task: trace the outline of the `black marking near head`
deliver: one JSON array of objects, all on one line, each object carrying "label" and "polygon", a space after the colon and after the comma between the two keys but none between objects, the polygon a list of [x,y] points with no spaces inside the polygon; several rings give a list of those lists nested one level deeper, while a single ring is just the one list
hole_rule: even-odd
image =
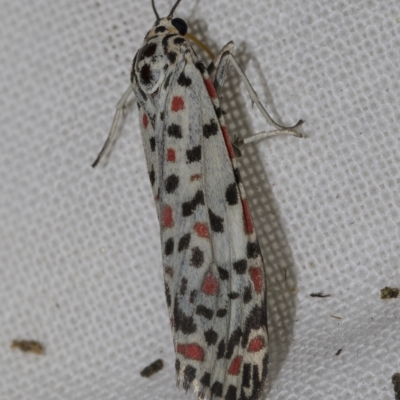
[{"label": "black marking near head", "polygon": [[139,56],[140,56],[139,60],[141,60],[147,57],[149,57],[153,56],[157,48],[157,44],[152,42],[150,43],[141,48]]},{"label": "black marking near head", "polygon": [[186,23],[183,19],[179,18],[173,18],[171,22],[173,26],[177,29],[179,33],[183,36],[187,33],[187,28],[188,28]]},{"label": "black marking near head", "polygon": [[140,72],[140,78],[142,82],[146,85],[150,84],[151,83],[153,79],[153,75],[149,64],[145,64],[141,67]]},{"label": "black marking near head", "polygon": [[185,39],[181,37],[176,37],[174,40],[174,44],[180,45],[181,44],[185,42]]},{"label": "black marking near head", "polygon": [[163,26],[158,26],[155,30],[156,33],[162,33],[168,30],[167,29],[167,28]]},{"label": "black marking near head", "polygon": [[170,51],[166,53],[167,57],[171,64],[175,63],[177,56],[176,52]]},{"label": "black marking near head", "polygon": [[195,66],[203,75],[206,71],[206,69],[203,63],[204,62],[198,61],[195,64]]},{"label": "black marking near head", "polygon": [[187,77],[184,73],[183,70],[179,77],[177,81],[179,85],[186,87],[189,87],[192,83],[192,82],[191,78]]}]

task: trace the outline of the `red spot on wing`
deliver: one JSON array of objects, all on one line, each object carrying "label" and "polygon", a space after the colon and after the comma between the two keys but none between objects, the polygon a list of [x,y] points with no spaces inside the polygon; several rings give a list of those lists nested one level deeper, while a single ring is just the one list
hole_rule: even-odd
[{"label": "red spot on wing", "polygon": [[242,357],[240,356],[237,356],[231,363],[228,372],[231,375],[237,375],[239,374],[242,362]]},{"label": "red spot on wing", "polygon": [[257,293],[261,293],[263,285],[263,274],[261,268],[251,268],[249,271],[255,290]]},{"label": "red spot on wing", "polygon": [[209,236],[209,232],[208,227],[206,224],[202,223],[196,223],[194,227],[195,230],[198,236],[205,238],[208,238]]},{"label": "red spot on wing", "polygon": [[171,103],[171,110],[175,112],[179,111],[184,109],[185,105],[183,98],[180,96],[174,96]]},{"label": "red spot on wing", "polygon": [[228,132],[226,126],[222,126],[221,128],[224,138],[225,142],[228,152],[230,159],[233,159],[234,157],[234,153],[230,140]]},{"label": "red spot on wing", "polygon": [[209,95],[212,99],[216,99],[217,98],[217,94],[212,82],[209,78],[205,79],[204,78],[204,82],[207,89]]},{"label": "red spot on wing", "polygon": [[258,336],[251,340],[248,346],[248,351],[251,352],[257,352],[263,348],[264,346],[265,348],[265,341],[263,337],[262,336]]},{"label": "red spot on wing", "polygon": [[195,174],[191,176],[190,179],[192,181],[201,179],[201,174]]},{"label": "red spot on wing", "polygon": [[210,273],[208,273],[204,279],[203,282],[202,286],[202,290],[205,294],[210,295],[215,295],[218,290],[219,287],[218,282],[214,275]]},{"label": "red spot on wing", "polygon": [[253,224],[249,208],[248,201],[246,200],[242,200],[242,204],[244,216],[245,228],[247,234],[251,234],[255,231],[254,230]]},{"label": "red spot on wing", "polygon": [[143,114],[143,120],[142,118],[144,128],[146,129],[148,125],[149,122],[148,117],[146,113]]},{"label": "red spot on wing", "polygon": [[203,361],[204,359],[204,352],[202,348],[198,344],[194,343],[190,344],[178,344],[177,347],[177,351],[178,353],[183,355],[185,358],[194,360],[199,361]]},{"label": "red spot on wing", "polygon": [[164,227],[169,228],[173,226],[174,225],[173,216],[173,212],[171,206],[165,206],[162,212],[162,223]]},{"label": "red spot on wing", "polygon": [[170,148],[168,148],[167,151],[167,161],[170,162],[175,162],[176,160],[176,154],[174,149]]}]

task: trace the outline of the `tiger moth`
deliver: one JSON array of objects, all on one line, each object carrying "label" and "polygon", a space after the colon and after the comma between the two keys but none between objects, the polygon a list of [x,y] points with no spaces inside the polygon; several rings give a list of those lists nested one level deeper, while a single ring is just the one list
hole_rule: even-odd
[{"label": "tiger moth", "polygon": [[285,134],[302,137],[294,131],[303,121],[291,127],[283,127],[270,118],[233,55],[233,42],[228,43],[206,69],[186,37],[188,24],[180,18],[174,18],[174,13],[181,0],[177,1],[166,18],[160,18],[152,0],[156,21],[145,37],[143,44],[134,57],[131,73],[131,83],[119,102],[109,136],[93,166],[95,167],[115,137],[120,116],[132,91],[137,100],[142,140],[152,189],[160,225],[165,291],[171,324],[176,358],[175,362],[177,385],[187,390],[192,387],[198,399],[251,400],[260,399],[264,389],[268,368],[268,345],[265,274],[262,256],[242,184],[233,146],[225,124],[218,97],[228,64],[232,64],[241,77],[250,96],[267,120],[277,130],[259,133],[236,144],[240,145],[263,137]]}]

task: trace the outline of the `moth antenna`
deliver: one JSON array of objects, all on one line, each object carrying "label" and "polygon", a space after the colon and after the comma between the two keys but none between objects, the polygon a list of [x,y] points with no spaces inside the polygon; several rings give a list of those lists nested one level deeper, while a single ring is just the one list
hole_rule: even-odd
[{"label": "moth antenna", "polygon": [[155,14],[157,21],[161,20],[160,19],[160,18],[155,6],[154,0],[152,0],[152,4],[153,10]]},{"label": "moth antenna", "polygon": [[173,7],[172,8],[167,18],[171,19],[173,16],[174,12],[179,4],[181,0],[177,0],[177,1]]}]

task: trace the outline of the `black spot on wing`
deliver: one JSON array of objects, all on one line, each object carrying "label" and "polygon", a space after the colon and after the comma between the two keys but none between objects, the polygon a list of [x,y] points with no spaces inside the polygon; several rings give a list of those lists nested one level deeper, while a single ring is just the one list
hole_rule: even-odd
[{"label": "black spot on wing", "polygon": [[155,172],[153,167],[152,165],[152,169],[149,173],[149,175],[151,186],[153,186],[155,182]]},{"label": "black spot on wing", "polygon": [[240,172],[238,168],[234,168],[234,172],[235,180],[237,184],[241,183],[241,177]]},{"label": "black spot on wing", "polygon": [[184,296],[185,292],[186,294],[188,280],[187,279],[183,277],[181,280],[180,291],[180,295]]},{"label": "black spot on wing", "polygon": [[185,87],[189,87],[192,83],[192,79],[186,76],[184,72],[182,70],[182,72],[178,78],[177,83],[178,81],[178,84]]},{"label": "black spot on wing", "polygon": [[173,253],[174,247],[174,240],[173,238],[169,238],[165,243],[164,250],[166,256],[168,256]]},{"label": "black spot on wing", "polygon": [[252,292],[251,287],[247,286],[244,290],[243,298],[243,302],[246,304],[250,302],[252,299]]},{"label": "black spot on wing", "polygon": [[242,345],[243,347],[247,345],[251,331],[260,329],[262,327],[266,328],[267,322],[266,310],[257,305],[250,312],[244,324],[244,328],[242,340]]},{"label": "black spot on wing", "polygon": [[195,64],[195,66],[203,75],[206,71],[206,69],[203,63],[204,62],[198,61]]},{"label": "black spot on wing", "polygon": [[207,330],[209,331],[204,332],[205,339],[207,343],[209,346],[213,345],[217,342],[218,338],[218,334],[212,329]]},{"label": "black spot on wing", "polygon": [[221,118],[222,114],[221,108],[219,107],[214,106],[214,109],[217,117],[220,118]]},{"label": "black spot on wing", "polygon": [[153,75],[149,64],[145,64],[141,67],[140,72],[140,78],[143,84],[147,85],[151,83],[153,79]]},{"label": "black spot on wing", "polygon": [[231,183],[227,188],[225,194],[225,198],[228,204],[231,205],[236,205],[238,202],[239,197],[238,194],[237,186],[235,183]]},{"label": "black spot on wing", "polygon": [[168,176],[165,181],[165,186],[166,192],[170,194],[172,193],[178,188],[179,184],[179,178],[177,175],[173,174],[169,176]]},{"label": "black spot on wing", "polygon": [[183,334],[190,334],[195,332],[197,328],[193,318],[192,316],[188,316],[179,308],[178,301],[178,300],[175,296],[174,307],[174,313],[173,311],[174,319],[174,326],[177,331],[181,330]]},{"label": "black spot on wing", "polygon": [[211,390],[211,393],[216,397],[220,397],[222,396],[223,386],[221,382],[217,381],[215,382],[214,382],[210,390]]},{"label": "black spot on wing", "polygon": [[196,268],[200,268],[202,265],[204,261],[204,255],[203,251],[198,248],[200,247],[195,247],[193,248],[192,249],[192,255],[190,261],[190,265]]},{"label": "black spot on wing", "polygon": [[211,229],[215,232],[219,233],[223,233],[224,231],[223,218],[218,216],[211,211],[211,209],[208,209],[210,222]]},{"label": "black spot on wing", "polygon": [[247,245],[247,257],[250,258],[257,258],[260,254],[260,248],[258,243],[257,241],[255,242],[248,242]]},{"label": "black spot on wing", "polygon": [[226,316],[227,314],[227,310],[225,309],[219,309],[216,314],[217,317],[222,318]]},{"label": "black spot on wing", "polygon": [[199,190],[195,195],[192,200],[183,203],[182,206],[182,215],[185,217],[192,215],[194,211],[198,205],[204,205],[204,195],[203,191]]},{"label": "black spot on wing", "polygon": [[224,357],[225,351],[225,343],[223,338],[218,345],[217,355],[217,359],[220,359]]},{"label": "black spot on wing", "polygon": [[176,124],[172,124],[167,128],[167,132],[170,137],[173,137],[178,139],[182,138],[182,131],[181,126],[180,126]]},{"label": "black spot on wing", "polygon": [[247,363],[246,362],[243,366],[242,379],[242,386],[248,388],[250,387],[251,379],[251,364]]},{"label": "black spot on wing", "polygon": [[228,389],[224,398],[224,400],[237,400],[237,394],[236,396],[237,388],[235,386],[231,385],[229,385]]},{"label": "black spot on wing", "polygon": [[225,280],[229,279],[229,273],[226,269],[219,267],[218,268],[219,275],[221,280]]},{"label": "black spot on wing", "polygon": [[153,42],[146,45],[140,50],[140,60],[144,59],[144,58],[153,56],[157,48],[157,44]]},{"label": "black spot on wing", "polygon": [[196,376],[196,368],[190,365],[185,366],[184,375],[183,388],[186,390],[188,390],[190,386],[190,385],[195,378]]},{"label": "black spot on wing", "polygon": [[233,267],[237,274],[243,274],[246,272],[247,266],[247,260],[245,259],[240,259],[242,260],[237,260],[237,261],[233,263]]},{"label": "black spot on wing", "polygon": [[[170,83],[170,82],[172,75],[173,74],[169,74],[166,78],[164,82],[164,89],[167,89]],[[168,68],[168,65],[167,66]]]},{"label": "black spot on wing", "polygon": [[211,379],[210,373],[206,372],[203,376],[200,381],[200,383],[206,387],[209,387],[210,385],[210,377]]},{"label": "black spot on wing", "polygon": [[228,294],[229,299],[233,300],[237,299],[240,295],[240,294],[236,292],[232,292]]},{"label": "black spot on wing", "polygon": [[242,337],[242,331],[240,327],[233,331],[229,339],[225,356],[228,360],[229,359],[232,357],[235,347],[239,345],[241,337]]},{"label": "black spot on wing", "polygon": [[151,137],[149,140],[151,151],[153,151],[154,153],[156,145],[155,137]]},{"label": "black spot on wing", "polygon": [[171,64],[175,63],[177,56],[177,54],[176,53],[172,51],[168,51],[166,54],[168,59]]},{"label": "black spot on wing", "polygon": [[188,233],[181,237],[178,244],[178,252],[182,252],[182,251],[187,249],[190,243],[191,236],[190,233]]},{"label": "black spot on wing", "polygon": [[198,305],[196,309],[196,314],[204,317],[207,319],[211,320],[213,316],[214,313],[212,309],[205,307],[207,306],[202,305]]},{"label": "black spot on wing", "polygon": [[203,133],[204,137],[209,138],[212,136],[217,134],[218,132],[219,125],[217,124],[215,120],[211,120],[210,123],[206,124],[203,125]]},{"label": "black spot on wing", "polygon": [[194,303],[195,300],[197,296],[197,292],[198,294],[197,290],[192,290],[189,297],[189,301],[190,303]]},{"label": "black spot on wing", "polygon": [[197,162],[197,161],[201,161],[201,157],[202,149],[201,145],[197,146],[196,146],[191,149],[187,150],[186,152],[188,163]]},{"label": "black spot on wing", "polygon": [[171,296],[169,287],[167,283],[165,283],[165,289],[166,299],[168,307],[172,306],[171,305]]}]

